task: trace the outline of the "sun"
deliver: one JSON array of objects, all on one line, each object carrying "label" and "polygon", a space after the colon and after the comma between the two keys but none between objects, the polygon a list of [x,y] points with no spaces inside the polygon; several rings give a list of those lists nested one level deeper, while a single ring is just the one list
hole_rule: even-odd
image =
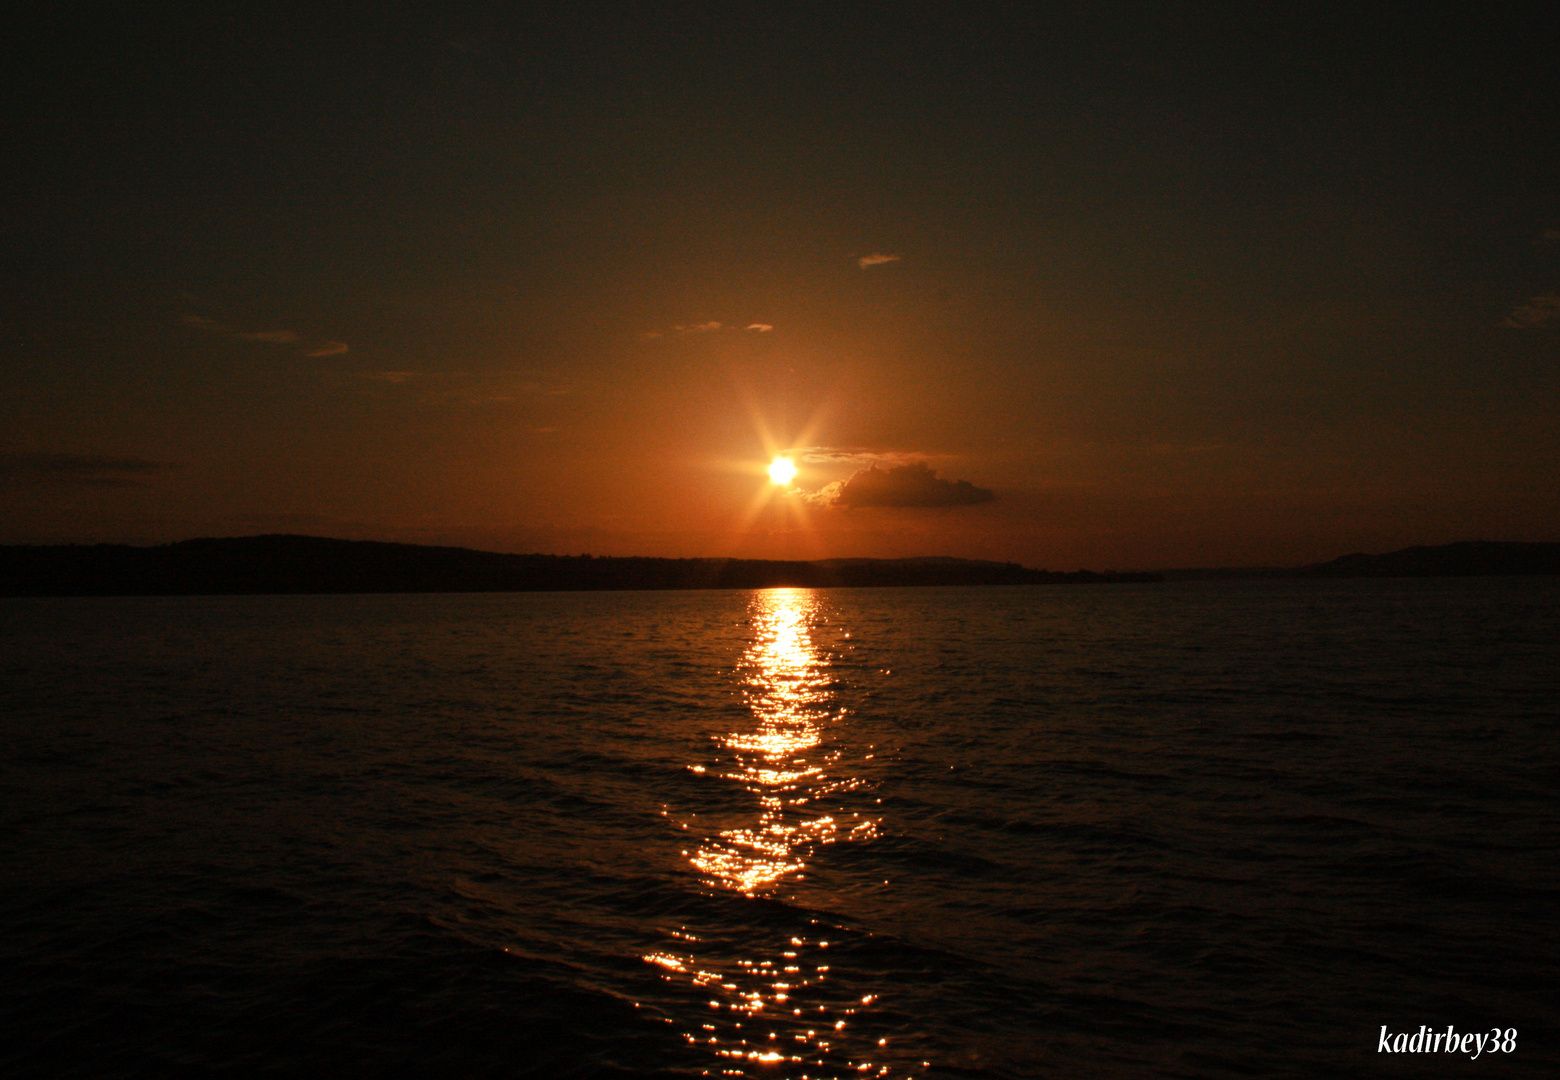
[{"label": "sun", "polygon": [[768,474],[773,483],[780,485],[788,485],[794,478],[797,472],[796,465],[787,457],[776,457],[768,468]]}]

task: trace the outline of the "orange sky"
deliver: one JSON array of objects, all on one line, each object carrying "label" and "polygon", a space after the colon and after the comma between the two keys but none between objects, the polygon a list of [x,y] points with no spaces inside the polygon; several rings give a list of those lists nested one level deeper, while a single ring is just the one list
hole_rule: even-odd
[{"label": "orange sky", "polygon": [[[590,18],[467,4],[436,20],[406,13],[366,27],[331,14],[107,23],[38,18],[11,37],[18,86],[4,199],[6,297],[0,303],[0,542],[166,541],[204,535],[292,532],[560,553],[796,557],[949,554],[1061,569],[1286,564],[1460,538],[1560,540],[1559,212],[1553,202],[1552,55],[1543,32],[1491,22],[1435,25],[1253,11],[1239,18],[1128,19],[1109,12],[874,24],[863,15],[751,17],[708,37],[693,14],[636,15],[606,34]],[[890,506],[819,493],[873,467],[920,485]],[[788,494],[763,475],[773,452],[795,451],[801,471]]]}]

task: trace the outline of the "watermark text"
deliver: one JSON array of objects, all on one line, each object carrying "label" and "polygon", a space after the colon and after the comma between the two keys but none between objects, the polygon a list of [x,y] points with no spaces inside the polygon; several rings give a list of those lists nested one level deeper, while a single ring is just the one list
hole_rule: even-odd
[{"label": "watermark text", "polygon": [[1377,1053],[1433,1053],[1466,1054],[1475,1059],[1484,1053],[1515,1053],[1518,1033],[1516,1028],[1493,1028],[1486,1032],[1470,1032],[1460,1033],[1450,1024],[1443,1033],[1422,1024],[1417,1032],[1390,1032],[1386,1024],[1380,1027]]}]

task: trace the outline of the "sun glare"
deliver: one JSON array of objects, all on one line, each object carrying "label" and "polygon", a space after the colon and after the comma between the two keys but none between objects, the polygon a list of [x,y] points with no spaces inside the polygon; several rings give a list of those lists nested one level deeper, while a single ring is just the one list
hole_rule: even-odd
[{"label": "sun glare", "polygon": [[794,479],[797,471],[795,464],[787,457],[776,457],[768,469],[769,478],[776,484],[787,485]]}]

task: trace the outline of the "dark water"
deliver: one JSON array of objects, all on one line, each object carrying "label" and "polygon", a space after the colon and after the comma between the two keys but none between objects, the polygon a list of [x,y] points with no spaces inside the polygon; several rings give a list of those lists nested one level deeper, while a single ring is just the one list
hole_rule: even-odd
[{"label": "dark water", "polygon": [[[342,1076],[1151,1077],[1556,1076],[1560,885],[1560,580],[1534,579],[897,590],[347,597],[154,598],[0,601],[1,1076]],[[1512,1052],[1380,1054],[1380,1026],[1392,1032],[1517,1030]]]}]

